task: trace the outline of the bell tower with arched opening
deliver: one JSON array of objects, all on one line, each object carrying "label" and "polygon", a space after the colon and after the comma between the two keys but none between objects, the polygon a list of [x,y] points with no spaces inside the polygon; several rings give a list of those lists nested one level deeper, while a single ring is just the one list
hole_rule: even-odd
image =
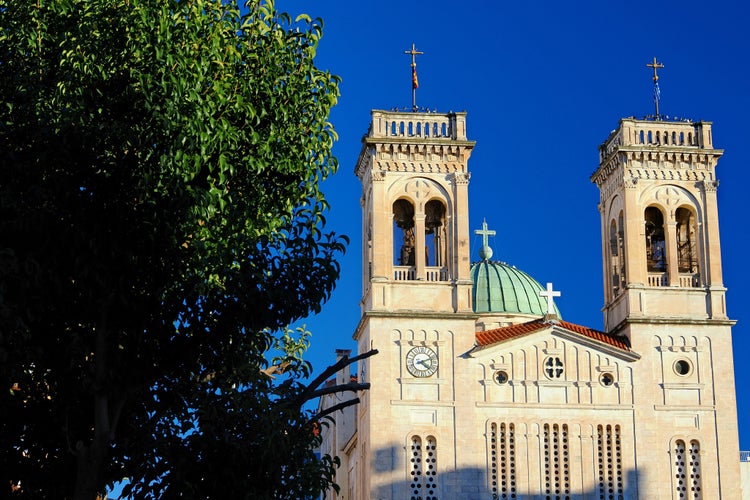
[{"label": "bell tower with arched opening", "polygon": [[711,122],[637,120],[630,118],[621,120],[620,125],[600,148],[600,166],[590,179],[599,187],[603,242],[606,331],[618,330],[625,323],[641,320],[705,321],[724,324],[728,322],[722,276],[718,222],[716,165],[723,152],[712,146]]},{"label": "bell tower with arched opening", "polygon": [[466,113],[394,112],[373,110],[370,131],[363,139],[363,145],[356,167],[356,173],[362,183],[363,231],[363,274],[362,311],[419,310],[437,312],[471,312],[471,294],[468,213],[468,190],[469,174],[466,166],[475,142],[466,139]]},{"label": "bell tower with arched opening", "polygon": [[[610,334],[625,335],[641,358],[633,366],[633,410],[636,423],[635,444],[639,490],[654,492],[659,499],[688,491],[693,498],[703,498],[701,491],[711,492],[712,498],[735,498],[739,482],[737,421],[731,336],[732,320],[728,319],[723,285],[718,221],[716,165],[723,152],[713,147],[711,122],[667,121],[657,115],[656,120],[623,119],[600,148],[600,165],[591,178],[600,190],[605,329]],[[712,470],[717,474],[699,474],[696,470]],[[689,454],[691,471],[683,467]]]},{"label": "bell tower with arched opening", "polygon": [[[469,172],[466,165],[475,143],[466,139],[466,113],[397,112],[373,110],[371,126],[363,141],[355,172],[362,184],[362,317],[354,334],[360,353],[376,348],[380,353],[359,363],[359,380],[371,383],[370,390],[360,394],[356,441],[349,449],[350,484],[356,483],[361,498],[403,498],[404,490],[453,492],[453,485],[434,475],[436,469],[456,470],[456,422],[471,420],[472,405],[459,404],[470,373],[456,377],[457,359],[475,345],[475,315],[472,310],[472,282],[470,272],[468,197]],[[425,471],[412,470],[408,480],[404,475],[405,465],[425,453]],[[434,461],[436,454],[441,462],[427,462],[428,455]]]}]

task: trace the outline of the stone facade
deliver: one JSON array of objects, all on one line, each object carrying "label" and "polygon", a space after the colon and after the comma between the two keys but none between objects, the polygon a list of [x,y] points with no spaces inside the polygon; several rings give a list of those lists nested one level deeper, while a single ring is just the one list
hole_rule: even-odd
[{"label": "stone facade", "polygon": [[[712,148],[711,123],[643,121],[625,118],[600,149],[600,166],[591,178],[600,189],[605,300],[605,333],[562,321],[551,310],[543,317],[517,311],[476,313],[472,307],[473,284],[470,272],[468,212],[468,162],[474,143],[466,138],[466,114],[373,112],[370,130],[365,138],[355,171],[363,186],[363,265],[362,318],[354,334],[360,353],[376,348],[380,353],[359,363],[359,380],[372,383],[356,408],[335,414],[336,422],[324,430],[322,451],[343,458],[337,479],[342,488],[337,498],[352,500],[378,499],[605,498],[740,498],[737,422],[731,347],[731,321],[727,317],[721,273],[715,169],[721,151]],[[332,403],[321,399],[321,409]]]}]

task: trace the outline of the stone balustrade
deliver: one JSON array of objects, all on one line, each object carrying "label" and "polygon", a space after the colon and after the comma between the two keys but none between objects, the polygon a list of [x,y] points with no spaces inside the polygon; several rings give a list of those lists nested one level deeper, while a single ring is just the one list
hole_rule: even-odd
[{"label": "stone balustrade", "polygon": [[669,285],[668,273],[648,273],[648,286],[652,287],[667,286]]},{"label": "stone balustrade", "polygon": [[708,149],[712,149],[711,122],[670,121],[623,119],[620,126],[600,147],[600,162],[610,156],[615,149],[620,146],[663,146]]},{"label": "stone balustrade", "polygon": [[372,127],[370,131],[370,137],[385,138],[385,137],[406,138],[437,139],[466,140],[466,113],[444,113],[381,111],[374,110],[372,114]]},{"label": "stone balustrade", "polygon": [[[446,267],[436,266],[425,267],[425,276],[423,279],[428,282],[435,282],[448,281],[448,270]],[[394,281],[410,281],[419,279],[416,274],[416,268],[413,266],[394,266]]]}]

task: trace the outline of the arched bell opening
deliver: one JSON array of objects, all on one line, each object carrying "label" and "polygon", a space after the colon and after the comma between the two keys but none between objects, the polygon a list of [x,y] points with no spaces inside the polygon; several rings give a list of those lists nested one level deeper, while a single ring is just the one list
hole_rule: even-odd
[{"label": "arched bell opening", "polygon": [[416,242],[415,235],[414,205],[410,201],[403,199],[399,199],[394,202],[393,207],[393,246],[394,266],[401,267],[396,269],[395,279],[414,279],[414,269],[416,257],[415,252],[415,246]]},{"label": "arched bell opening", "polygon": [[700,282],[698,231],[695,212],[691,209],[687,207],[680,207],[675,212],[676,231],[678,262],[678,271],[680,274],[680,286],[687,287],[692,287],[699,286]]},{"label": "arched bell opening", "polygon": [[612,298],[617,297],[623,290],[625,286],[625,263],[624,242],[623,213],[621,211],[617,219],[612,219],[610,223],[609,232],[609,264],[612,295]]},{"label": "arched bell opening", "polygon": [[433,200],[426,203],[425,208],[425,266],[444,267],[447,260],[446,249],[447,236],[446,233],[446,206],[441,200]]},{"label": "arched bell opening", "polygon": [[647,208],[644,213],[646,258],[647,264],[647,270],[649,274],[649,284],[652,286],[664,286],[668,285],[668,279],[667,275],[668,263],[665,237],[664,218],[663,214],[659,208],[651,206]]}]

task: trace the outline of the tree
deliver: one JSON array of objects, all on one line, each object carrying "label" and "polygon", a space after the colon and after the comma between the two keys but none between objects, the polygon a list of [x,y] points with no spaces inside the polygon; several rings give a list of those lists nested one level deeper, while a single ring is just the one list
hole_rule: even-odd
[{"label": "tree", "polygon": [[[0,492],[10,484],[18,496],[94,498],[104,485],[127,475],[141,495],[156,495],[182,479],[192,457],[206,458],[217,451],[231,473],[230,446],[252,442],[230,434],[211,450],[212,423],[238,417],[245,428],[268,440],[268,411],[304,389],[297,378],[310,372],[298,348],[307,338],[272,333],[318,309],[329,296],[339,272],[336,256],[344,251],[345,238],[324,231],[326,203],[319,184],[338,167],[331,150],[336,135],[327,119],[338,95],[338,79],[313,65],[323,23],[303,15],[294,20],[276,11],[272,0],[252,0],[241,9],[233,2],[218,0],[71,0],[36,3],[0,0],[0,395]],[[308,467],[302,481],[326,480],[331,463],[309,462],[310,440],[280,441],[280,449],[299,454]],[[277,345],[293,368],[279,381],[266,377],[267,351]],[[300,433],[311,419],[301,408],[292,407],[284,417]]]}]

